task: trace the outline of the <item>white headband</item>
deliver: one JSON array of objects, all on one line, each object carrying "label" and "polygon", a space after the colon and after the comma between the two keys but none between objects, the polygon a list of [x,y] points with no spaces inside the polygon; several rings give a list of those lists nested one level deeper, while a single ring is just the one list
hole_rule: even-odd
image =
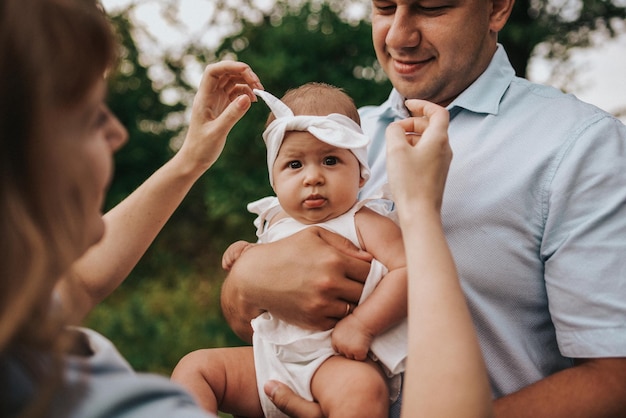
[{"label": "white headband", "polygon": [[341,114],[333,113],[326,116],[294,115],[291,109],[279,99],[265,91],[254,89],[255,94],[264,100],[276,118],[266,129],[263,134],[263,138],[266,144],[267,152],[267,161],[270,183],[273,188],[272,169],[285,135],[285,131],[307,131],[321,141],[336,147],[350,150],[360,163],[360,174],[365,183],[370,178],[370,172],[367,160],[367,147],[370,141],[368,137],[363,133],[359,125],[347,116]]}]

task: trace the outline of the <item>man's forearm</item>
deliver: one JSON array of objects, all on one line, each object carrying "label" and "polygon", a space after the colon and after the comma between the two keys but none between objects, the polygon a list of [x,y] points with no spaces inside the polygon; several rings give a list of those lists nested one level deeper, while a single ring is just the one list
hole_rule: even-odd
[{"label": "man's forearm", "polygon": [[237,273],[231,272],[223,283],[221,294],[221,308],[224,316],[231,329],[239,338],[248,343],[252,343],[252,330],[250,322],[252,318],[252,314],[246,315],[240,306],[244,305],[234,283],[238,278],[232,276]]},{"label": "man's forearm", "polygon": [[369,271],[371,256],[355,247],[350,241],[327,230],[316,227],[311,227],[278,241],[249,247],[236,261],[222,287],[221,302],[224,316],[235,333],[247,342],[251,339],[250,321],[264,311],[271,311],[273,316],[304,328],[322,330],[332,328],[338,320],[345,316],[347,302],[356,303],[362,291],[363,283]]},{"label": "man's forearm", "polygon": [[618,418],[626,416],[626,359],[622,358],[608,359],[581,360],[575,367],[559,372],[505,397],[498,399],[494,402],[495,416],[501,418],[521,418],[525,417],[540,418],[584,418],[604,418],[613,417]]}]

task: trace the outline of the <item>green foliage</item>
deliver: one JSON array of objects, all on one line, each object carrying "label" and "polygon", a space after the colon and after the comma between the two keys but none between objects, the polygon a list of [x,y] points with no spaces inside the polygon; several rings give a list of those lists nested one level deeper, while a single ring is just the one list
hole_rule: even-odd
[{"label": "green foliage", "polygon": [[605,38],[615,36],[626,19],[626,3],[619,0],[571,0],[567,1],[549,0],[516,0],[512,14],[505,27],[499,35],[499,41],[505,45],[511,61],[518,75],[525,76],[529,60],[538,45],[543,44],[545,51],[541,52],[547,57],[562,61],[568,58],[570,49],[576,47],[587,47],[591,45],[594,35],[602,34]]},{"label": "green foliage", "polygon": [[146,68],[140,64],[138,50],[131,35],[132,25],[125,14],[110,17],[115,26],[122,45],[119,69],[110,79],[108,105],[129,132],[130,142],[117,153],[115,161],[115,178],[108,195],[107,206],[109,208],[115,205],[135,189],[150,175],[173,155],[168,147],[169,139],[178,133],[166,128],[164,123],[170,113],[181,109],[182,105],[168,106],[161,103],[158,91],[154,90]]},{"label": "green foliage", "polygon": [[98,306],[90,315],[87,325],[97,330],[112,339],[120,352],[137,370],[147,370],[165,375],[169,375],[179,359],[189,352],[200,348],[241,345],[243,344],[230,330],[223,319],[219,306],[219,281],[180,274],[170,279],[162,277],[145,278],[133,285],[132,291],[125,289],[115,293],[107,302]]}]

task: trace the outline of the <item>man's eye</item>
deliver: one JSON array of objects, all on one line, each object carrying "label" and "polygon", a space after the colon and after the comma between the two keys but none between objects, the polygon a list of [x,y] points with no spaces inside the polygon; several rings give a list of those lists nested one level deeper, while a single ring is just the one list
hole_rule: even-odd
[{"label": "man's eye", "polygon": [[387,6],[385,7],[378,7],[376,8],[379,12],[384,13],[392,13],[395,9],[395,7],[393,6]]},{"label": "man's eye", "polygon": [[422,11],[425,13],[436,13],[445,11],[448,8],[445,6],[440,6],[436,7],[422,7]]},{"label": "man's eye", "polygon": [[324,160],[324,164],[327,165],[333,165],[337,164],[337,158],[335,157],[326,157]]},{"label": "man's eye", "polygon": [[302,167],[302,165],[300,161],[292,161],[288,163],[288,167],[292,169],[297,169],[301,167]]},{"label": "man's eye", "polygon": [[448,4],[444,3],[432,3],[434,4],[422,5],[416,7],[416,12],[425,14],[430,15],[438,15],[444,13],[452,7]]},{"label": "man's eye", "polygon": [[396,5],[392,3],[378,2],[374,2],[374,7],[377,13],[385,15],[394,13],[396,8]]}]

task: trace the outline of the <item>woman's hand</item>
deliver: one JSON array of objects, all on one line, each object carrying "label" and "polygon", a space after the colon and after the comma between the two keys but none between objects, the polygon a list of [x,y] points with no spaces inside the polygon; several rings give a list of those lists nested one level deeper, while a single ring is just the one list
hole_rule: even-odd
[{"label": "woman's hand", "polygon": [[388,177],[394,200],[397,204],[400,216],[404,215],[402,210],[413,208],[417,205],[431,205],[438,213],[441,207],[442,196],[452,155],[448,140],[447,130],[449,118],[447,110],[435,104],[421,100],[407,100],[406,105],[413,117],[389,124],[386,132]]},{"label": "woman's hand", "polygon": [[183,154],[189,166],[203,172],[215,162],[223,149],[228,134],[237,121],[244,115],[251,105],[251,101],[256,101],[256,97],[252,91],[253,88],[263,89],[258,77],[246,63],[232,61],[223,61],[206,66],[205,70],[191,109],[191,122],[185,140],[179,154]]}]

